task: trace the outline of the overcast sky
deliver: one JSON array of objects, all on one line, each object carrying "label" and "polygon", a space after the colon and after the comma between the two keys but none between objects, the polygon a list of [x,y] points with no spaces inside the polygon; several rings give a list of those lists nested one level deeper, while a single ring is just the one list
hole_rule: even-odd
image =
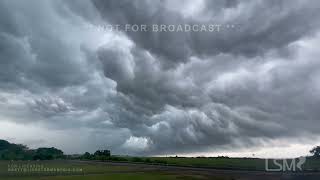
[{"label": "overcast sky", "polygon": [[[311,147],[320,144],[320,50],[320,0],[250,0],[244,1],[232,0],[93,0],[0,0],[0,139],[4,139],[17,143],[22,143],[34,148],[44,146],[55,146],[68,153],[79,153],[107,148],[114,154],[155,155],[223,155],[238,156],[281,157],[306,155]],[[150,29],[135,32],[130,29],[110,30],[106,26],[122,26],[135,24],[150,27],[154,25],[198,25],[208,27],[213,24],[219,25],[220,30],[210,31],[157,32]]]}]

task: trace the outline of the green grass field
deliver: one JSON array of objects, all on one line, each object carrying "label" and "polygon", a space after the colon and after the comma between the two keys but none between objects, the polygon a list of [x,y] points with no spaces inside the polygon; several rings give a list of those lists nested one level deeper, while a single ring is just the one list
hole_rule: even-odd
[{"label": "green grass field", "polygon": [[151,160],[165,161],[169,164],[181,166],[203,167],[213,168],[234,169],[264,170],[264,167],[265,161],[261,159],[254,159],[234,158],[186,158],[180,157],[182,158],[158,157],[152,157]]},{"label": "green grass field", "polygon": [[[142,169],[141,167],[129,166],[120,166],[114,165],[110,166],[102,163],[86,162],[57,161],[13,161],[15,162],[7,161],[0,161],[0,179],[3,180],[92,180],[90,179],[99,180],[124,180],[128,179],[139,180],[146,180],[150,179],[159,180],[170,180],[185,179],[190,180],[205,179],[209,179],[208,177],[200,175],[187,174],[179,172],[171,172],[159,171],[155,169]],[[38,166],[43,168],[68,169],[81,169],[81,172],[61,172],[53,171],[49,172],[45,171],[35,172],[36,171],[16,172],[8,172],[8,166],[16,165],[18,167],[29,165],[26,167],[34,166]],[[225,177],[210,177],[210,179],[227,180],[231,178]]]},{"label": "green grass field", "polygon": [[[254,170],[265,171],[265,159],[251,158],[224,158],[218,157],[206,158],[202,157],[198,158],[176,157],[149,157],[147,158],[143,157],[139,157],[140,161],[143,163],[155,163],[173,165],[179,166],[196,167],[208,168],[223,169],[249,170]],[[307,158],[306,163],[301,167],[305,170],[320,171],[320,159]],[[125,157],[128,162],[135,162],[137,158],[133,157]],[[269,165],[271,167],[275,167],[271,159]]]},{"label": "green grass field", "polygon": [[[77,176],[73,175],[73,176],[69,175],[61,176],[40,176],[20,177],[5,177],[0,179],[9,180],[33,180],[37,179],[42,180],[129,180],[127,179],[134,180],[151,180],[149,179],[158,180],[175,180],[179,179],[183,180],[184,179],[188,180],[205,179],[205,178],[193,176],[185,176],[179,175],[181,176],[175,175],[170,175],[155,173],[120,173],[116,174],[110,174],[90,175],[85,175]],[[217,180],[220,179],[222,180],[222,178],[216,178]]]},{"label": "green grass field", "polygon": [[[196,176],[171,175],[162,174],[156,173],[120,173],[116,174],[107,174],[93,175],[73,176],[44,176],[38,177],[40,176],[34,177],[36,176],[28,177],[6,177],[2,179],[7,180],[33,180],[37,179],[42,180],[151,180],[149,179],[156,180],[178,180],[176,179],[185,180],[192,180],[203,179],[207,179],[206,177]],[[212,179],[221,180],[226,180],[226,178],[221,178],[217,177]]]},{"label": "green grass field", "polygon": [[[233,177],[228,175],[218,175],[220,176],[193,173],[177,169],[171,170],[165,170],[161,169],[161,166],[142,166],[140,165],[107,163],[91,161],[79,161],[57,160],[51,161],[0,161],[0,179],[3,180],[52,180],[88,180],[95,179],[99,180],[130,179],[138,179],[142,180],[147,179],[161,180],[186,179],[206,179],[229,180],[233,179]],[[145,158],[141,157],[138,159],[142,160],[142,164],[147,162],[152,163],[158,162],[160,164],[194,167],[201,167],[223,169],[248,170],[265,170],[265,160],[261,159],[237,158],[180,158],[168,157],[151,157]],[[306,170],[320,171],[320,160],[312,159],[307,159],[306,163],[302,166]],[[132,162],[133,160],[137,160],[137,157],[126,157],[128,162]]]}]

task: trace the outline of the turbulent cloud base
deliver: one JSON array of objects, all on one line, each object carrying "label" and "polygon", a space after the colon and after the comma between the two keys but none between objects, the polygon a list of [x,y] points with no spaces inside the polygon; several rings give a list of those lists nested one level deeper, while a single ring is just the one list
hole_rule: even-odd
[{"label": "turbulent cloud base", "polygon": [[[98,148],[109,148],[117,154],[145,154],[149,155],[210,153],[225,150],[239,150],[250,147],[262,148],[278,140],[303,144],[307,139],[319,137],[319,132],[320,80],[320,51],[316,49],[320,44],[319,17],[320,2],[316,1],[253,1],[221,0],[209,1],[205,0],[189,1],[129,1],[103,0],[81,1],[45,0],[17,1],[1,0],[0,5],[0,121],[17,133],[21,125],[41,131],[43,135],[35,134],[22,138],[13,134],[1,138],[11,139],[34,146],[53,144],[69,152],[93,151]],[[223,29],[219,32],[156,32],[102,31],[98,29],[100,25],[129,24],[211,24],[212,22],[223,24],[235,24],[235,29]]]}]

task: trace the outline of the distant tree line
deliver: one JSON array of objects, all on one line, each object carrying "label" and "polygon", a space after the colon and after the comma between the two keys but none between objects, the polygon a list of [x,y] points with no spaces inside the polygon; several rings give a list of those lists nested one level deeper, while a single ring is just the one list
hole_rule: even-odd
[{"label": "distant tree line", "polygon": [[108,150],[99,150],[92,154],[91,154],[88,152],[87,152],[82,155],[78,157],[74,157],[74,159],[86,160],[90,160],[109,161],[128,162],[142,163],[161,164],[167,164],[167,161],[159,159],[155,159],[144,157],[139,157],[121,156],[111,155],[110,151]]},{"label": "distant tree line", "polygon": [[[43,160],[66,159],[89,160],[112,161],[135,162],[143,163],[162,164],[167,164],[166,160],[144,157],[117,156],[111,155],[110,150],[98,150],[92,154],[88,152],[78,155],[64,155],[63,151],[60,150],[54,147],[48,148],[43,147],[36,149],[29,149],[26,145],[10,143],[8,141],[0,139],[0,160]],[[315,158],[320,159],[320,146],[318,146],[309,151],[313,155],[308,158]],[[217,158],[228,158],[230,157],[224,156],[220,156]],[[170,158],[181,158],[176,156]],[[207,158],[199,156],[198,158]]]},{"label": "distant tree line", "polygon": [[0,160],[44,160],[61,159],[65,158],[63,151],[53,147],[49,148],[47,148],[29,149],[27,146],[19,144],[9,143],[10,142],[4,140],[0,140]]},{"label": "distant tree line", "polygon": [[90,152],[85,152],[81,157],[80,155],[80,159],[89,160],[107,160],[111,157],[111,153],[110,150],[98,150],[93,154],[88,153]]}]

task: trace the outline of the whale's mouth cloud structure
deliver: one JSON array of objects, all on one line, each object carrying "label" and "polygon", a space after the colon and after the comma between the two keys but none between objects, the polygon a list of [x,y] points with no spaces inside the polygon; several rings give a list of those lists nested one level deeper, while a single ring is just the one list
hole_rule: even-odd
[{"label": "whale's mouth cloud structure", "polygon": [[[288,154],[307,153],[305,150],[319,142],[320,107],[320,52],[318,48],[320,44],[320,2],[316,0],[304,1],[295,0],[289,1],[189,0],[185,1],[179,0],[121,0],[97,0],[87,1],[43,0],[17,1],[3,0],[0,3],[0,125],[0,136],[11,141],[37,147],[49,144],[72,153],[91,151],[101,148],[107,147],[117,154],[159,155],[172,154],[193,154],[225,152],[242,152],[249,147],[266,156],[273,155],[263,153],[263,149],[269,147],[282,147],[290,149]],[[309,147],[304,149],[303,144]]]}]

